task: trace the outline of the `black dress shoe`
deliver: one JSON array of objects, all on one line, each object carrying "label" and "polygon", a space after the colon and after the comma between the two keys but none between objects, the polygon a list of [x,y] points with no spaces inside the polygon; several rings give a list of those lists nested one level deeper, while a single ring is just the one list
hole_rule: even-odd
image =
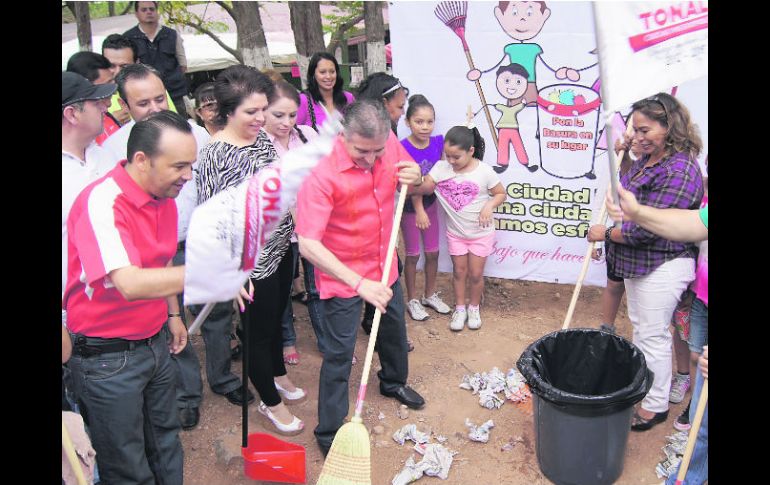
[{"label": "black dress shoe", "polygon": [[199,407],[192,407],[190,408],[183,408],[179,409],[179,416],[182,428],[185,430],[191,429],[197,426],[199,422]]},{"label": "black dress shoe", "polygon": [[403,404],[412,409],[419,409],[423,407],[426,401],[414,390],[408,386],[404,385],[392,391],[386,391],[380,386],[380,393],[385,396],[395,398]]},{"label": "black dress shoe", "polygon": [[656,413],[652,418],[648,419],[643,418],[636,411],[632,417],[631,431],[645,431],[650,429],[654,426],[659,423],[665,422],[667,420],[669,413],[668,409],[667,411]]},{"label": "black dress shoe", "polygon": [[[232,404],[240,406],[243,404],[243,399],[242,390],[240,386],[234,390],[227,393],[223,394],[228,400]],[[247,398],[249,404],[254,402],[255,398],[254,394],[249,390],[247,390]]]},{"label": "black dress shoe", "polygon": [[496,173],[500,174],[504,172],[508,169],[509,165],[496,165],[498,166],[494,166],[493,169]]}]

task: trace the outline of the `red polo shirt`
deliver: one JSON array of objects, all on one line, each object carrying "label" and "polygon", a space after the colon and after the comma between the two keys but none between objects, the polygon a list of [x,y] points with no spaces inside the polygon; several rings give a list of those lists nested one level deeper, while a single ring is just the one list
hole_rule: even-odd
[{"label": "red polo shirt", "polygon": [[[382,156],[376,160],[371,171],[358,168],[345,150],[341,134],[336,140],[332,152],[320,161],[303,184],[298,194],[296,233],[309,239],[318,240],[344,264],[357,273],[369,279],[380,282],[394,217],[397,180],[395,163],[414,160],[391,132]],[[357,295],[353,288],[316,268],[316,281],[321,300],[336,297],[349,298]],[[389,286],[398,279],[397,260],[394,254],[389,275]]]},{"label": "red polo shirt", "polygon": [[128,302],[112,284],[108,276],[111,271],[132,265],[142,268],[164,268],[175,254],[177,242],[177,212],[174,200],[169,198],[155,199],[134,182],[125,170],[124,160],[103,177],[86,186],[74,202],[67,221],[68,237],[68,273],[62,308],[67,309],[67,326],[71,331],[93,337],[136,339],[146,338],[156,334],[167,319],[167,302],[164,298]]}]

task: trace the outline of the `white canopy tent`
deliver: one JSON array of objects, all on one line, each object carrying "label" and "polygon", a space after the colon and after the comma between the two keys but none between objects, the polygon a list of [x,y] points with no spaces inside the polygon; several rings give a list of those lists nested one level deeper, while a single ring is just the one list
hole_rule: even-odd
[{"label": "white canopy tent", "polygon": [[[207,35],[182,34],[186,54],[188,62],[188,73],[202,71],[223,69],[227,67],[238,63],[234,57]],[[289,64],[296,60],[296,48],[293,42],[287,42],[283,40],[271,40],[271,33],[266,33],[267,41],[272,63]],[[62,43],[62,70],[66,69],[68,59],[80,49],[76,38]],[[237,38],[235,33],[222,33],[217,36],[227,45],[235,50],[237,43]],[[101,47],[106,35],[94,35],[92,39],[94,52],[101,52]],[[328,43],[331,34],[326,34],[323,41]]]}]

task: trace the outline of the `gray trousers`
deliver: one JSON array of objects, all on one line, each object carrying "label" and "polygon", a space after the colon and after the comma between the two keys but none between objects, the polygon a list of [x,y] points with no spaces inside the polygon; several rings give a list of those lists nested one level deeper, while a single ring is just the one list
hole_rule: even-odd
[{"label": "gray trousers", "polygon": [[[172,364],[177,374],[176,399],[178,408],[192,408],[199,407],[202,399],[202,383],[199,360],[195,351],[188,338],[188,343],[180,354],[171,354]],[[173,266],[185,265],[185,256],[184,249],[178,250],[173,259]],[[186,320],[184,308],[183,293],[177,295],[178,302],[182,319],[186,326],[189,326]]]},{"label": "gray trousers", "polygon": [[112,485],[181,485],[183,481],[183,449],[178,436],[181,428],[175,401],[176,376],[171,364],[166,328],[150,345],[138,345],[132,350],[108,353],[87,357],[73,355],[68,363],[72,376],[73,389],[82,413],[87,420],[100,474],[101,483]]},{"label": "gray trousers", "polygon": [[[322,321],[323,331],[323,362],[320,373],[318,408],[319,425],[313,431],[320,446],[327,449],[331,446],[334,436],[348,414],[350,405],[348,388],[357,333],[360,326],[361,307],[363,300],[358,296],[350,298],[333,298],[324,300],[325,317]],[[381,391],[392,391],[405,384],[408,376],[408,349],[404,313],[405,309],[400,282],[397,279],[392,287],[393,295],[388,304],[386,313],[382,315],[378,335],[378,352],[382,369],[378,373]]]},{"label": "gray trousers", "polygon": [[[212,391],[218,394],[226,394],[240,387],[242,382],[231,370],[231,357],[230,338],[232,333],[233,321],[232,316],[234,312],[232,300],[216,303],[211,312],[201,327],[201,331],[205,345],[207,381]],[[203,305],[189,305],[190,312],[195,316],[203,309]]]}]

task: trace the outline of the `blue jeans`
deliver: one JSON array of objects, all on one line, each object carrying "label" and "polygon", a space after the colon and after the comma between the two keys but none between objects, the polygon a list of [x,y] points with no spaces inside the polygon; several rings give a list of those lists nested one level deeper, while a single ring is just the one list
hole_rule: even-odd
[{"label": "blue jeans", "polygon": [[[325,315],[324,326],[324,351],[319,383],[318,411],[319,423],[314,432],[319,445],[326,450],[330,447],[337,431],[341,426],[349,411],[349,381],[357,333],[360,326],[361,305],[363,301],[359,296],[348,298],[330,298],[324,302]],[[387,312],[382,315],[377,341],[381,370],[377,373],[380,380],[380,390],[390,392],[405,384],[408,376],[408,349],[404,313],[405,309],[400,281],[396,280],[392,286],[393,296],[387,306]]]},{"label": "blue jeans", "polygon": [[[708,402],[704,411],[700,428],[698,431],[696,442],[683,484],[684,485],[702,485],[708,478]],[[704,380],[699,368],[696,374],[696,382],[692,397],[690,409],[690,423],[694,422],[695,415]],[[677,471],[667,478],[666,485],[674,485],[679,471],[677,467]]]},{"label": "blue jeans", "polygon": [[308,294],[307,303],[309,317],[315,334],[317,339],[317,344],[319,352],[324,353],[323,345],[324,335],[323,325],[324,317],[324,301],[320,299],[318,290],[316,286],[316,282],[314,272],[314,265],[309,261],[303,257],[300,258],[303,266],[305,288]]},{"label": "blue jeans", "polygon": [[703,351],[703,346],[708,344],[708,308],[705,303],[696,297],[693,301],[691,308],[690,319],[690,333],[688,341],[688,345],[691,352],[701,354]]},{"label": "blue jeans", "polygon": [[[221,394],[226,394],[242,386],[241,381],[231,370],[231,353],[230,344],[232,329],[232,316],[234,311],[232,300],[216,303],[201,327],[201,331],[205,345],[206,359],[206,368],[208,384],[214,393]],[[194,316],[198,316],[204,305],[189,305],[189,309]]]},{"label": "blue jeans", "polygon": [[[200,370],[200,364],[196,353],[188,338],[188,343],[179,354],[171,354],[172,364],[177,374],[178,379],[176,390],[177,408],[194,408],[199,407],[202,399],[202,382]],[[185,265],[185,254],[184,249],[179,249],[173,259],[173,266]],[[184,308],[183,293],[178,293],[177,298],[183,322],[187,325]]]},{"label": "blue jeans", "polygon": [[91,439],[99,468],[102,483],[113,485],[172,485],[183,484],[183,450],[179,438],[180,424],[175,399],[176,375],[171,365],[167,332],[165,326],[150,344],[137,345],[134,349],[85,357],[73,354],[68,364],[72,374],[73,391],[83,415],[88,422]]},{"label": "blue jeans", "polygon": [[[292,289],[290,289],[287,303],[282,315],[282,335],[283,347],[295,346],[296,342],[296,334],[294,326],[294,322],[292,301],[291,297]],[[290,248],[292,259],[292,271],[294,272],[297,267],[299,254],[298,245],[297,243],[291,243]],[[293,284],[294,278],[292,278],[292,286]]]}]

